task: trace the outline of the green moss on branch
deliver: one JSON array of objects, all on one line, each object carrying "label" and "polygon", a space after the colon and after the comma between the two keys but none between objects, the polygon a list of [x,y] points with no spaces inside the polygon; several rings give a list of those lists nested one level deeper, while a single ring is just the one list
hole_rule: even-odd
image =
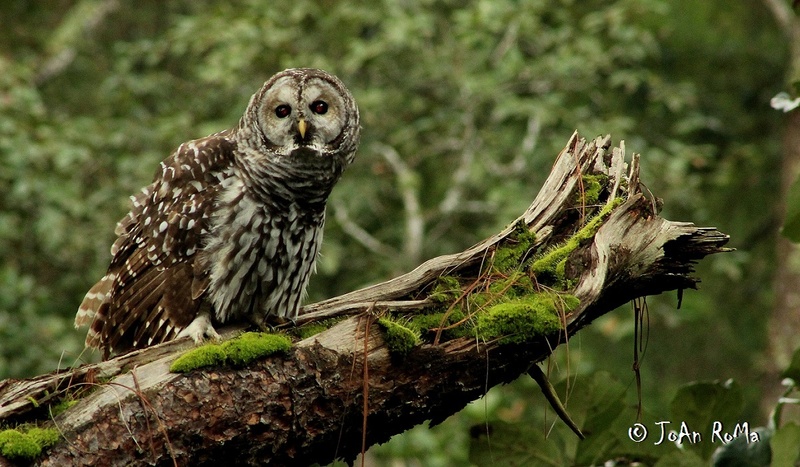
[{"label": "green moss on branch", "polygon": [[390,316],[386,316],[378,319],[378,324],[382,327],[385,332],[385,341],[391,353],[397,355],[403,356],[408,354],[413,348],[420,344],[420,334],[418,330]]},{"label": "green moss on branch", "polygon": [[535,243],[536,237],[535,233],[530,231],[527,225],[520,220],[515,227],[514,231],[508,238],[505,245],[498,247],[495,251],[493,261],[493,267],[497,272],[506,273],[518,269],[532,249]]},{"label": "green moss on branch", "polygon": [[476,331],[479,338],[486,340],[500,339],[500,343],[517,343],[532,340],[537,337],[546,336],[562,329],[562,321],[561,316],[577,308],[580,302],[575,296],[550,292],[540,292],[521,298],[508,301],[491,306],[485,312],[477,314],[476,325]]},{"label": "green moss on branch", "polygon": [[210,343],[188,351],[175,360],[170,367],[170,372],[183,373],[197,369],[212,366],[232,365],[243,366],[255,360],[274,354],[287,352],[291,347],[291,338],[282,334],[276,334],[253,332],[248,332],[221,344]]},{"label": "green moss on branch", "polygon": [[530,267],[530,271],[534,274],[539,282],[552,283],[566,288],[565,275],[565,266],[567,258],[573,251],[579,247],[581,243],[593,237],[597,232],[604,221],[614,208],[618,206],[623,202],[623,198],[616,198],[607,204],[594,216],[577,232],[571,237],[557,247],[551,249],[544,254],[533,261]]},{"label": "green moss on branch", "polygon": [[292,329],[290,333],[301,340],[308,338],[327,330],[343,320],[346,317],[337,317],[335,318],[331,318],[318,321],[314,321]]},{"label": "green moss on branch", "polygon": [[18,461],[31,461],[41,454],[41,452],[59,441],[60,435],[58,431],[54,428],[49,428],[29,427],[31,428],[8,429],[0,431],[0,455],[11,460]]}]

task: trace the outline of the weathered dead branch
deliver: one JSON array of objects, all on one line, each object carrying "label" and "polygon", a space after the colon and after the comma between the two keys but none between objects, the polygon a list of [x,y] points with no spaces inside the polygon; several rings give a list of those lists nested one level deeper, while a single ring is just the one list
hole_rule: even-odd
[{"label": "weathered dead branch", "polygon": [[[37,418],[47,420],[45,407],[71,389],[90,384],[98,388],[52,421],[65,437],[39,460],[42,465],[204,465],[224,460],[242,465],[327,463],[336,457],[351,459],[361,450],[364,397],[363,364],[368,364],[367,446],[380,442],[426,420],[441,421],[481,396],[491,386],[511,381],[527,371],[531,364],[545,359],[553,349],[591,321],[636,297],[695,287],[698,280],[692,276],[694,261],[722,250],[729,237],[712,228],[699,228],[690,223],[668,221],[658,216],[657,203],[640,192],[638,156],[626,165],[623,146],[611,149],[609,136],[588,142],[575,134],[560,154],[547,181],[530,207],[503,231],[463,252],[431,259],[410,272],[392,280],[306,307],[300,323],[335,316],[350,316],[328,330],[296,343],[289,354],[271,357],[244,368],[216,368],[184,374],[169,373],[170,363],[190,345],[184,341],[167,343],[100,363],[29,380],[0,382],[0,422],[15,423]],[[462,284],[483,280],[498,248],[510,242],[520,225],[536,234],[532,256],[562,244],[605,205],[613,208],[596,231],[570,252],[563,266],[571,292],[581,304],[564,317],[565,330],[515,343],[466,337],[427,341],[402,358],[391,354],[373,317],[389,312],[412,315],[443,306],[429,296],[434,283],[443,275],[461,278]],[[594,205],[587,204],[583,194],[585,174],[601,175],[601,193]]]}]

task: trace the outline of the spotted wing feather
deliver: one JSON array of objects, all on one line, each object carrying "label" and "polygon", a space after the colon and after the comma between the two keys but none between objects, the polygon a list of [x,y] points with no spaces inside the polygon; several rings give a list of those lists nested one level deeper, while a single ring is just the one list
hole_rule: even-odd
[{"label": "spotted wing feather", "polygon": [[207,230],[221,182],[232,172],[234,146],[225,132],[184,144],[161,164],[153,182],[132,198],[132,210],[119,222],[115,233],[119,236],[111,248],[113,258],[107,273],[87,294],[76,317],[75,326],[90,324],[86,346],[103,348],[105,354],[156,344],[173,338],[197,316],[203,303],[202,296],[209,284],[206,270],[194,266]]}]

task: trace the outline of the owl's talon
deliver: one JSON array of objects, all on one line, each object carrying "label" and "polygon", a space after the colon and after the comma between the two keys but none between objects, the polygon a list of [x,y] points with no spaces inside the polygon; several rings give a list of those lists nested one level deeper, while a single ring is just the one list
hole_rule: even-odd
[{"label": "owl's talon", "polygon": [[273,315],[269,315],[264,321],[256,325],[261,331],[268,332],[275,332],[281,329],[285,329],[287,328],[296,326],[296,320],[292,318],[284,316]]},{"label": "owl's talon", "polygon": [[215,340],[220,340],[221,338],[212,325],[208,315],[202,314],[197,317],[185,328],[178,334],[177,338],[185,337],[189,337],[193,340],[195,344],[202,344],[206,339]]}]

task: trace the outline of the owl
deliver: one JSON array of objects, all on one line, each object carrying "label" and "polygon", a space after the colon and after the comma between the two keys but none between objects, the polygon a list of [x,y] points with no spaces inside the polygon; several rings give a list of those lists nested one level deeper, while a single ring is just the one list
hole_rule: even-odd
[{"label": "owl", "polygon": [[132,209],[116,226],[117,238],[111,248],[112,260],[106,274],[88,291],[75,317],[75,327],[89,326],[85,345],[101,349],[104,357],[186,336],[197,342],[219,336],[213,327],[232,322],[244,322],[261,326],[269,317],[289,321],[296,317],[321,244],[327,197],[347,166],[353,161],[360,138],[359,111],[351,94],[339,79],[318,69],[299,68],[286,70],[271,77],[251,99],[237,127],[185,143],[160,164],[153,182],[131,197]]}]

